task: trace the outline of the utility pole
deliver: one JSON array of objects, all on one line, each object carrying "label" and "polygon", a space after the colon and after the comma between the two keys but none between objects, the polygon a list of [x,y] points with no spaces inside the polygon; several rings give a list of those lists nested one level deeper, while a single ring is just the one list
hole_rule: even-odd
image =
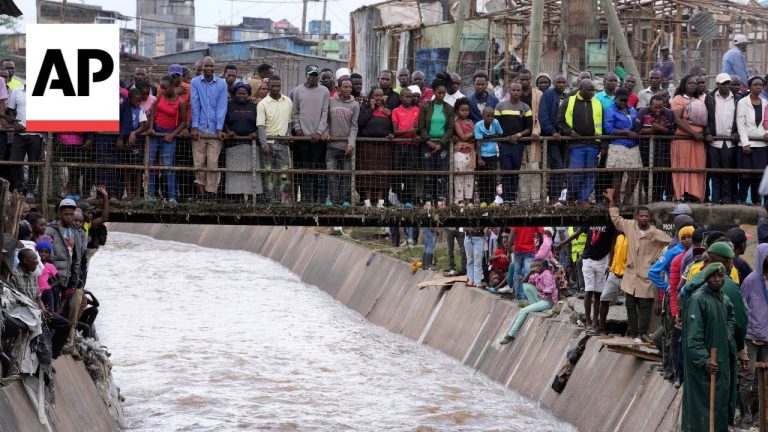
[{"label": "utility pole", "polygon": [[[531,19],[528,52],[528,57],[526,60],[526,66],[531,72],[531,77],[535,77],[539,74],[542,42],[544,5],[544,0],[532,0]],[[507,43],[511,42],[508,39]],[[509,71],[505,71],[507,74]]]},{"label": "utility pole", "polygon": [[638,92],[643,89],[642,80],[638,78],[641,76],[635,62],[627,40],[624,34],[616,11],[613,4],[612,0],[600,0],[599,4],[605,15],[609,29],[609,33],[614,39],[618,52],[621,57],[623,63],[628,74],[638,77],[637,82],[633,91]]},{"label": "utility pole", "polygon": [[302,37],[306,37],[306,30],[307,12],[308,0],[303,0],[303,7],[302,20],[301,35]]},{"label": "utility pole", "polygon": [[[448,71],[453,72],[459,72],[459,55],[465,18],[469,4],[469,0],[459,0],[458,15],[456,19],[452,43],[450,47],[448,62]],[[486,43],[491,44],[490,39]]]},{"label": "utility pole", "polygon": [[327,0],[323,0],[322,16],[320,30],[320,41],[318,47],[318,56],[323,54],[324,43],[326,31],[326,20]]},{"label": "utility pole", "polygon": [[67,2],[67,0],[62,0],[60,15],[60,19],[61,23],[64,23],[65,21],[65,10]]}]

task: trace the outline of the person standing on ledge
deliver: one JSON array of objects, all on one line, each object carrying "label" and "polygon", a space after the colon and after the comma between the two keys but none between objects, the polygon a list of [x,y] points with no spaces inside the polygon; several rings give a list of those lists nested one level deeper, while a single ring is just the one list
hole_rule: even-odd
[{"label": "person standing on ledge", "polygon": [[[734,336],[735,319],[733,306],[728,297],[723,295],[722,290],[726,276],[726,268],[722,263],[716,262],[708,265],[701,273],[707,284],[694,292],[689,301],[684,318],[686,330],[683,337],[684,381],[682,408],[682,432],[696,432],[709,430],[709,402],[710,376],[715,375],[714,430],[720,432],[728,432],[729,402],[733,379],[731,365],[736,362],[735,353],[730,350],[731,340]],[[716,360],[711,360],[711,349],[716,349]]]},{"label": "person standing on ledge", "polygon": [[628,243],[627,262],[621,286],[626,295],[627,321],[628,321],[627,336],[635,339],[636,343],[651,342],[648,332],[652,308],[658,316],[661,311],[661,303],[658,293],[658,288],[654,287],[648,277],[648,272],[652,264],[657,260],[665,246],[670,242],[671,238],[665,233],[651,224],[651,214],[650,209],[644,206],[637,207],[632,221],[621,216],[613,198],[614,188],[609,188],[604,194],[608,200],[610,217],[617,230],[624,233]]}]

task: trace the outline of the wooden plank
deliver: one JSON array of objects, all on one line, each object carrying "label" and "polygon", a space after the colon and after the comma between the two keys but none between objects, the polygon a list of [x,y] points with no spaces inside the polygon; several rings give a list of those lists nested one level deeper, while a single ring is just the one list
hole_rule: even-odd
[{"label": "wooden plank", "polygon": [[453,277],[449,277],[431,280],[422,282],[417,285],[418,288],[421,288],[433,286],[438,286],[451,285],[456,282],[467,282],[467,276],[455,276]]}]

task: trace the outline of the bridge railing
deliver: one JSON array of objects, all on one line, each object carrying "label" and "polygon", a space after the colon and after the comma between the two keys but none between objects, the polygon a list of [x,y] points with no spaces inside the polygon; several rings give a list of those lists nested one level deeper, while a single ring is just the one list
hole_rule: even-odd
[{"label": "bridge railing", "polygon": [[[78,136],[47,133],[40,161],[0,161],[0,171],[24,172],[22,183],[12,180],[12,187],[34,194],[44,202],[54,202],[66,195],[89,196],[98,184],[106,186],[112,198],[157,206],[189,202],[208,202],[236,204],[242,207],[271,206],[299,202],[362,205],[368,201],[374,207],[382,200],[385,205],[418,205],[426,200],[447,205],[492,203],[500,190],[504,202],[531,205],[550,204],[579,198],[575,187],[581,185],[593,191],[591,200],[600,200],[603,191],[614,184],[614,174],[619,174],[625,183],[636,179],[638,183],[632,197],[623,197],[627,203],[646,203],[683,197],[675,185],[702,200],[719,193],[719,199],[758,201],[755,190],[739,190],[739,184],[757,188],[763,169],[705,168],[707,144],[695,143],[700,148],[672,155],[673,140],[686,140],[685,136],[639,136],[637,149],[614,160],[611,155],[597,159],[596,152],[582,152],[584,168],[569,168],[569,148],[594,140],[605,142],[624,137],[608,136],[555,139],[551,137],[521,138],[518,145],[510,145],[507,137],[488,140],[499,143],[499,156],[473,160],[454,143],[442,148],[432,148],[426,143],[400,138],[357,138],[355,150],[345,156],[346,138],[314,143],[310,137],[268,137],[272,154],[266,153],[252,137],[232,137],[224,140],[212,139],[213,144],[202,150],[200,143],[187,137],[176,137],[175,144],[163,144],[164,134],[137,137],[134,143],[118,143],[117,134],[97,133]],[[741,148],[735,146],[732,157],[738,161]],[[330,147],[339,147],[335,155],[326,151]],[[714,137],[730,141],[731,137]]]}]

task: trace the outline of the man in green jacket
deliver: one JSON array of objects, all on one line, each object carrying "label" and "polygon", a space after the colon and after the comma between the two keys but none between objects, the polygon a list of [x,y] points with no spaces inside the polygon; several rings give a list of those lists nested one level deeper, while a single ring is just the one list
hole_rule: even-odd
[{"label": "man in green jacket", "polygon": [[[733,366],[736,362],[736,355],[732,348],[733,342],[735,322],[733,306],[727,296],[723,295],[722,289],[726,279],[726,268],[722,263],[713,262],[700,272],[706,284],[694,292],[689,299],[684,316],[685,328],[683,345],[684,355],[684,387],[682,409],[682,432],[697,432],[709,430],[709,399],[710,377],[715,376],[714,424],[716,432],[727,432],[731,408],[732,382],[736,378]],[[709,352],[712,348],[716,349],[716,361],[712,363]]]},{"label": "man in green jacket", "polygon": [[[687,301],[684,302],[683,317],[688,316],[686,311],[689,306],[690,300],[697,289],[707,282],[704,270],[710,266],[717,263],[722,264],[726,271],[726,274],[721,291],[728,299],[732,305],[734,317],[734,326],[732,336],[729,340],[730,350],[734,354],[728,358],[733,361],[729,364],[729,369],[732,373],[731,390],[729,401],[729,410],[728,423],[733,424],[738,397],[738,391],[736,375],[738,368],[736,357],[738,353],[738,361],[746,363],[748,358],[745,348],[745,339],[748,321],[747,309],[738,284],[729,277],[733,264],[734,252],[729,242],[724,242],[714,242],[707,250],[704,269],[691,278],[685,288]],[[688,330],[684,327],[683,334]]]}]

